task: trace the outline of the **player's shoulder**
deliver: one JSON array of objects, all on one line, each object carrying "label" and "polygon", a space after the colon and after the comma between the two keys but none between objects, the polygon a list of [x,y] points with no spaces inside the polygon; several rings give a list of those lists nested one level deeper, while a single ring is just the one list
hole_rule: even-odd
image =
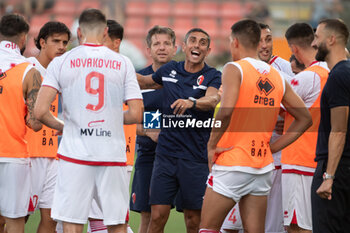
[{"label": "player's shoulder", "polygon": [[154,71],[152,67],[152,65],[150,65],[136,72],[142,75],[149,75],[154,73]]}]

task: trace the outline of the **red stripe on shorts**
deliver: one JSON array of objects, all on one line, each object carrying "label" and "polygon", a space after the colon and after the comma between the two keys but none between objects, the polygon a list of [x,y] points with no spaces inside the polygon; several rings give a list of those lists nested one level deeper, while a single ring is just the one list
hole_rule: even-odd
[{"label": "red stripe on shorts", "polygon": [[314,174],[313,172],[299,171],[301,170],[291,169],[284,169],[283,168],[282,173],[292,173],[302,175],[309,176],[313,176]]},{"label": "red stripe on shorts", "polygon": [[64,156],[60,154],[57,154],[58,158],[59,158],[68,162],[84,165],[102,166],[127,166],[126,162],[112,162],[94,161],[88,161],[80,160]]}]

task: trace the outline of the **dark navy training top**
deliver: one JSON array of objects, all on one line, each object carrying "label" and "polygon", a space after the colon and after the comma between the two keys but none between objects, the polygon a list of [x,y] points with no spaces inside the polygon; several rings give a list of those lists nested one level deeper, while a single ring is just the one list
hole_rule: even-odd
[{"label": "dark navy training top", "polygon": [[[150,89],[146,90],[141,90],[143,96],[144,110],[145,111],[156,111],[156,110],[161,108],[162,100],[162,94],[163,90],[161,89],[156,90],[154,89]],[[148,137],[146,136],[137,136],[136,142],[138,145],[138,158],[141,157],[145,157],[140,160],[143,161],[148,159],[146,157],[150,156],[151,163],[154,159],[155,150],[157,145],[157,144]],[[149,75],[154,73],[152,66],[152,65],[149,66],[137,72],[138,73],[145,76],[145,75]]]},{"label": "dark navy training top", "polygon": [[194,109],[188,109],[183,116],[175,116],[170,106],[178,99],[187,99],[190,97],[197,99],[205,96],[207,88],[212,87],[219,89],[221,82],[221,73],[214,68],[210,67],[206,64],[202,70],[196,73],[189,73],[184,68],[184,62],[179,62],[171,61],[161,67],[154,73],[152,77],[155,82],[163,86],[163,93],[161,113],[162,113],[162,128],[159,136],[156,154],[164,155],[206,163],[207,161],[207,143],[209,139],[211,128],[211,123],[214,110],[210,111],[201,111]]},{"label": "dark navy training top", "polygon": [[[328,159],[328,143],[329,137],[331,130],[331,125],[330,112],[331,108],[343,106],[350,106],[350,61],[341,61],[334,66],[330,73],[327,81],[323,90],[321,98],[321,117],[318,134],[316,154],[316,161],[324,159]],[[350,130],[350,120],[349,118],[347,129],[346,139],[342,156],[342,158],[350,158],[350,140],[349,136]]]}]

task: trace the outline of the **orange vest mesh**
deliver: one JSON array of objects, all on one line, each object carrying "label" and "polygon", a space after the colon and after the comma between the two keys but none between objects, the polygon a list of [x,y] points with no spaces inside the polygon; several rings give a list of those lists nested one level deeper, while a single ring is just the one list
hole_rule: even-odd
[{"label": "orange vest mesh", "polygon": [[[316,73],[320,77],[321,85],[321,89],[318,97],[311,107],[309,109],[313,121],[313,125],[301,136],[294,142],[290,145],[284,149],[282,151],[281,163],[285,164],[302,166],[307,167],[316,168],[316,162],[314,161],[316,150],[317,139],[318,133],[318,129],[320,121],[320,102],[321,94],[328,77],[329,72],[324,68],[318,65],[314,65],[304,70],[307,71],[311,71]],[[284,131],[286,131],[294,120],[293,116],[286,112],[284,126]]]},{"label": "orange vest mesh", "polygon": [[[28,152],[30,157],[44,157],[55,158],[57,157],[58,141],[57,136],[54,135],[56,131],[56,130],[50,128],[44,125],[40,131],[36,132],[28,128],[25,138],[27,141]],[[57,117],[58,113],[58,97],[57,95],[54,101],[53,101],[51,105],[50,110],[53,115]]]},{"label": "orange vest mesh", "polygon": [[19,158],[28,157],[27,146],[24,138],[26,131],[25,117],[27,113],[27,109],[23,94],[23,76],[26,69],[30,63],[22,63],[1,74],[0,79],[0,130],[1,134],[0,139],[0,157],[15,157]]},{"label": "orange vest mesh", "polygon": [[[124,131],[126,143],[126,148],[127,164],[132,166],[134,163],[135,150],[136,138],[136,124],[132,124],[134,125],[124,125]],[[128,110],[128,107],[125,103],[123,106],[123,110],[125,111]]]},{"label": "orange vest mesh", "polygon": [[283,80],[277,70],[271,68],[270,72],[266,74],[259,73],[248,61],[241,60],[237,62],[242,68],[243,75],[238,99],[231,118],[230,124],[219,142],[217,146],[226,148],[233,147],[233,149],[224,152],[220,154],[214,164],[225,166],[243,166],[255,168],[262,168],[274,162],[270,149],[269,142],[276,123],[279,112],[280,104],[284,94],[284,87]]}]

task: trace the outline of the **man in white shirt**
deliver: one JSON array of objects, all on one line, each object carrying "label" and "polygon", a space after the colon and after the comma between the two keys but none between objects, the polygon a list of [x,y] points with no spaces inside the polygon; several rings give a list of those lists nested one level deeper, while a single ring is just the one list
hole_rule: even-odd
[{"label": "man in white shirt", "polygon": [[[320,119],[320,99],[323,88],[328,78],[329,70],[325,62],[318,62],[315,58],[317,50],[310,45],[314,39],[314,33],[312,27],[306,23],[296,23],[289,27],[285,34],[287,40],[290,48],[296,59],[305,65],[306,69],[295,76],[289,81],[293,89],[301,98],[310,112],[313,120],[313,126],[296,141],[283,150],[281,159],[282,167],[282,193],[284,220],[284,224],[290,233],[303,231],[312,233],[311,196],[311,185],[313,176],[316,166],[315,158],[316,152],[317,133]],[[293,118],[289,114],[285,114],[285,129],[290,125]]]},{"label": "man in white shirt", "polygon": [[[38,132],[27,131],[26,137],[29,155],[31,158],[31,170],[32,190],[29,208],[29,211],[33,213],[35,210],[40,209],[41,219],[36,233],[55,233],[56,222],[50,216],[54,190],[56,182],[57,168],[58,161],[56,156],[57,156],[58,141],[57,136],[54,131],[45,126]],[[65,53],[71,35],[70,31],[66,25],[60,22],[50,21],[45,24],[40,30],[35,42],[36,47],[40,50],[39,54],[35,57],[29,57],[26,60],[32,63],[36,69],[40,72],[43,79],[45,79],[46,73],[46,69],[50,62],[56,57]],[[58,97],[56,97],[50,108],[52,114],[54,114],[57,118],[58,108]]]},{"label": "man in white shirt", "polygon": [[[52,218],[63,222],[64,232],[82,232],[84,225],[87,221],[92,199],[96,200],[103,213],[104,224],[108,226],[108,232],[126,232],[126,223],[128,219],[128,188],[123,124],[129,124],[140,123],[142,119],[142,98],[140,89],[137,83],[135,71],[130,61],[119,54],[112,51],[102,45],[108,30],[104,14],[96,9],[86,9],[79,17],[78,37],[81,45],[67,53],[53,60],[48,67],[47,76],[40,91],[35,113],[42,122],[50,127],[63,132],[63,137],[58,152],[59,161],[56,187],[52,210]],[[56,118],[49,111],[49,107],[58,92],[62,92],[64,123]],[[122,109],[125,100],[130,109],[124,113]]]}]

